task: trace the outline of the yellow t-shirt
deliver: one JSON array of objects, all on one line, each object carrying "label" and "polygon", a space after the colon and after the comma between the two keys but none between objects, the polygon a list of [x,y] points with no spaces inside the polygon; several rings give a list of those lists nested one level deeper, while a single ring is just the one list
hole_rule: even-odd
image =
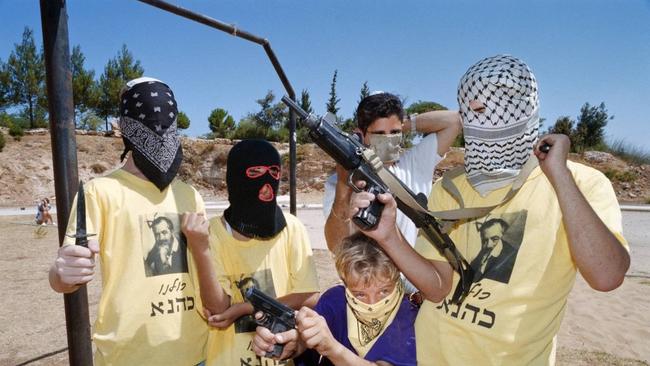
[{"label": "yellow t-shirt", "polygon": [[[470,293],[460,306],[449,303],[451,296],[437,304],[425,301],[415,322],[418,363],[422,365],[553,365],[555,357],[555,337],[564,314],[568,295],[573,285],[577,269],[572,258],[556,195],[549,181],[538,166],[514,198],[482,218],[463,223],[450,232],[450,237],[476,272]],[[603,174],[584,165],[568,162],[568,166],[580,190],[604,223],[617,237],[627,249],[627,244],[622,235],[621,213],[611,184]],[[511,187],[505,187],[482,197],[476,192],[462,175],[453,181],[464,199],[466,208],[497,204]],[[434,187],[429,202],[430,210],[445,210],[458,208],[458,204],[437,182]],[[426,258],[446,261],[424,237],[419,237],[415,249]],[[452,293],[459,277],[454,274]]]},{"label": "yellow t-shirt", "polygon": [[[176,179],[162,192],[150,182],[119,169],[104,177],[93,179],[84,186],[86,203],[87,233],[96,233],[100,246],[99,260],[102,274],[102,293],[92,337],[97,347],[95,365],[195,365],[204,360],[208,326],[196,311],[198,295],[188,271],[186,243],[180,232],[179,214],[186,212],[205,212],[203,200],[195,189]],[[67,229],[67,234],[74,234],[76,227],[76,198]],[[74,239],[66,238],[66,245],[74,244]]]},{"label": "yellow t-shirt", "polygon": [[[212,253],[216,253],[213,259],[219,282],[234,304],[243,302],[242,290],[254,285],[269,296],[275,298],[295,293],[319,292],[319,287],[310,242],[304,225],[293,215],[285,215],[287,226],[273,238],[266,240],[251,239],[246,241],[237,240],[227,231],[219,217],[210,220],[210,243]],[[278,362],[271,359],[257,357],[250,346],[256,326],[251,316],[246,316],[239,319],[226,329],[211,328],[209,333],[206,366],[235,365],[262,365],[267,366],[293,363],[289,362]]]}]

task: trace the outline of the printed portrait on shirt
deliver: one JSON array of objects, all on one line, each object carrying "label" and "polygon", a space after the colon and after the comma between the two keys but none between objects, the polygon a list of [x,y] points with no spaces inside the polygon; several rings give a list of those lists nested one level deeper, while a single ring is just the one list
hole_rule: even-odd
[{"label": "printed portrait on shirt", "polygon": [[187,257],[187,246],[185,237],[180,230],[180,222],[178,214],[158,213],[149,218],[145,218],[142,229],[142,239],[143,259],[146,277],[150,277],[168,274],[188,272]]},{"label": "printed portrait on shirt", "polygon": [[[243,275],[237,280],[233,281],[233,283],[241,293],[242,298],[244,298],[244,294],[247,289],[251,287],[254,287],[263,292],[267,295],[275,299],[276,297],[271,269],[266,269],[252,274]],[[240,318],[235,321],[235,333],[254,332],[257,326],[253,316],[251,314]]]},{"label": "printed portrait on shirt", "polygon": [[527,215],[527,211],[523,211],[494,216],[490,216],[474,223],[480,242],[478,253],[470,263],[475,272],[473,283],[486,279],[488,279],[508,284],[515,264],[518,252],[522,241]]}]

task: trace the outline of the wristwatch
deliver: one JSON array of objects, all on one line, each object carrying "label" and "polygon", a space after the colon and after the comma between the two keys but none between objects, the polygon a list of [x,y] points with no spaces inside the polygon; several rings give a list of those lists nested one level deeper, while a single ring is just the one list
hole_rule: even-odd
[{"label": "wristwatch", "polygon": [[410,127],[410,131],[411,133],[415,133],[417,132],[416,117],[419,114],[415,113],[410,115],[409,116]]}]

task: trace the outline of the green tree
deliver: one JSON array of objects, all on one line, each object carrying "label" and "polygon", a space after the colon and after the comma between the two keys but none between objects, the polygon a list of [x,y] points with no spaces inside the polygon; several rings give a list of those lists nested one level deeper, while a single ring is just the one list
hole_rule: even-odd
[{"label": "green tree", "polygon": [[568,136],[573,139],[574,132],[574,121],[568,116],[560,116],[556,121],[554,125],[549,128],[546,132],[548,134],[564,134]]},{"label": "green tree", "polygon": [[185,129],[189,128],[190,124],[190,120],[188,116],[183,112],[179,110],[177,117],[177,123],[178,129]]},{"label": "green tree", "polygon": [[209,118],[208,116],[209,127],[212,132],[214,137],[226,138],[230,136],[235,129],[235,122],[232,116],[229,115],[227,111],[221,108],[218,108],[211,111]]},{"label": "green tree", "polygon": [[257,125],[269,130],[286,125],[288,118],[288,111],[286,106],[281,102],[274,104],[275,96],[270,89],[262,99],[256,100],[256,103],[260,105],[261,109],[252,118]]},{"label": "green tree", "polygon": [[591,148],[601,149],[605,147],[604,134],[604,129],[609,121],[615,117],[609,115],[604,103],[602,103],[598,106],[592,106],[586,102],[582,107],[578,118],[573,141],[572,141],[575,151],[581,152]]},{"label": "green tree", "polygon": [[335,70],[333,76],[332,81],[330,87],[329,99],[326,105],[326,111],[333,114],[336,116],[338,121],[338,114],[339,108],[337,106],[341,99],[337,97],[336,90],[336,86],[338,70]]},{"label": "green tree", "polygon": [[95,72],[92,70],[88,70],[84,68],[85,58],[79,45],[73,47],[71,57],[72,88],[73,90],[73,101],[76,119],[81,120],[85,112],[96,107],[99,99],[99,92],[97,84],[94,79]]},{"label": "green tree", "polygon": [[82,129],[95,131],[99,130],[104,122],[104,120],[95,114],[92,110],[89,110],[80,115],[78,124],[78,128]]},{"label": "green tree", "polygon": [[9,104],[23,107],[24,114],[29,117],[29,128],[41,127],[47,124],[43,117],[45,116],[45,110],[38,110],[43,108],[46,93],[45,88],[45,69],[42,54],[38,52],[35,44],[32,30],[26,27],[23,33],[21,44],[15,44],[15,48],[10,55],[8,59],[5,72],[9,82],[8,95]]},{"label": "green tree", "polygon": [[264,127],[257,124],[254,120],[254,115],[250,115],[240,120],[236,128],[232,134],[232,138],[237,139],[252,139],[250,138],[267,139],[268,141],[268,129]]},{"label": "green tree", "polygon": [[[361,102],[361,101],[370,95],[370,91],[368,86],[367,81],[365,81],[362,86],[360,92],[359,99],[357,102],[357,107]],[[356,121],[357,115],[356,109],[354,110],[352,121],[350,122],[349,123],[349,119],[344,121],[343,125],[341,128],[347,131],[347,129],[354,128],[354,121]]]},{"label": "green tree", "polygon": [[[297,121],[296,132],[296,139],[298,143],[305,143],[312,142],[308,135],[309,131],[309,128],[299,121]],[[301,97],[299,103],[300,107],[308,113],[314,113],[313,109],[311,105],[311,101],[309,92],[304,88],[301,93]],[[288,131],[289,127],[289,120],[285,126]]]},{"label": "green tree", "polygon": [[310,95],[308,91],[304,88],[301,93],[300,106],[300,107],[308,113],[313,113],[313,109],[311,105]]},{"label": "green tree", "polygon": [[140,77],[144,74],[144,69],[141,65],[139,60],[135,60],[133,56],[124,44],[115,58],[109,60],[104,69],[104,73],[100,76],[99,85],[100,96],[96,113],[106,121],[106,127],[108,130],[108,118],[118,116],[119,112],[119,93],[127,81]]},{"label": "green tree", "polygon": [[442,110],[447,110],[446,107],[438,103],[430,101],[418,101],[413,103],[404,110],[408,115],[416,113],[419,114],[431,111]]},{"label": "green tree", "polygon": [[368,82],[366,80],[361,87],[359,99],[357,104],[358,104],[364,99],[370,95],[370,91],[368,86]]},{"label": "green tree", "polygon": [[7,64],[0,59],[0,112],[4,111],[5,109],[9,107],[10,103],[10,76]]}]

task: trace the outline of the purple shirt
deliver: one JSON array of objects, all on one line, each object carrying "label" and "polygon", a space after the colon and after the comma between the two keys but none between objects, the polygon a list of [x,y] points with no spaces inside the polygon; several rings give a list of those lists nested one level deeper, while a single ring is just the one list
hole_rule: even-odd
[{"label": "purple shirt", "polygon": [[[384,361],[396,366],[416,365],[416,350],[414,326],[414,322],[419,308],[409,302],[406,295],[403,299],[397,314],[392,322],[369,350],[364,359],[370,361]],[[344,286],[339,285],[329,289],[321,296],[314,310],[324,317],[334,338],[344,346],[357,354],[349,340],[347,329],[347,313]],[[295,359],[296,366],[321,365],[333,365],[325,356],[318,364],[320,355],[314,350],[308,350]]]}]

